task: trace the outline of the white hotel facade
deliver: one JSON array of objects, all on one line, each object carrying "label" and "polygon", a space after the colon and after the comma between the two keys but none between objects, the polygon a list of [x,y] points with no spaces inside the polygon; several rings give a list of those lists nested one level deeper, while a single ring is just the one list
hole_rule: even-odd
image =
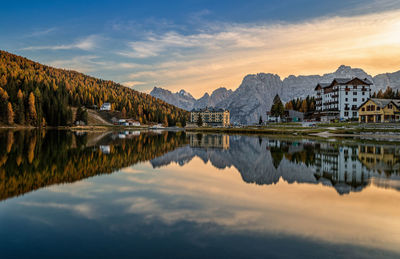
[{"label": "white hotel facade", "polygon": [[316,95],[316,115],[323,121],[328,122],[335,119],[344,120],[358,119],[358,108],[366,101],[370,98],[372,82],[366,78],[362,79],[355,77],[357,78],[336,78],[330,83],[320,83],[315,87]]}]

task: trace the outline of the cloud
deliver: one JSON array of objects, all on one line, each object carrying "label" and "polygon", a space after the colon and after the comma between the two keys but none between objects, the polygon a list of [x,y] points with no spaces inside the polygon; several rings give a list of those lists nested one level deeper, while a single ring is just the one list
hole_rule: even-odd
[{"label": "cloud", "polygon": [[94,219],[96,215],[96,214],[93,209],[89,204],[66,204],[50,202],[20,202],[19,204],[21,205],[33,207],[45,208],[49,208],[67,210],[84,217],[90,219]]},{"label": "cloud", "polygon": [[76,56],[69,59],[62,59],[54,60],[49,62],[49,65],[60,68],[75,70],[81,72],[85,73],[92,72],[96,70],[100,67],[103,66],[107,66],[108,62],[101,61],[99,60],[99,56],[91,55],[84,55],[82,56]]},{"label": "cloud", "polygon": [[150,33],[140,41],[133,41],[126,44],[127,48],[117,53],[135,60],[138,63],[152,63],[151,67],[134,69],[129,75],[129,79],[142,82],[148,82],[147,87],[151,88],[154,83],[171,90],[177,90],[184,88],[199,96],[205,91],[224,85],[231,89],[237,87],[244,76],[249,73],[270,72],[285,76],[292,74],[311,74],[331,72],[342,64],[365,68],[367,72],[375,74],[400,69],[400,25],[400,10],[346,17],[334,17],[320,18],[299,23],[253,24],[237,24],[219,23],[210,25],[210,29],[192,34],[185,34],[174,31],[170,31],[160,34]]},{"label": "cloud", "polygon": [[146,84],[146,82],[138,81],[128,81],[120,83],[125,86],[133,88],[134,87],[144,85]]},{"label": "cloud", "polygon": [[47,35],[57,30],[57,28],[56,27],[52,27],[50,28],[41,30],[37,30],[25,36],[28,37],[38,37],[42,36]]},{"label": "cloud", "polygon": [[102,38],[97,35],[91,35],[87,37],[79,40],[74,43],[70,44],[53,45],[39,46],[32,46],[23,48],[20,50],[64,50],[79,49],[83,50],[88,51],[95,49],[99,44],[100,39]]}]

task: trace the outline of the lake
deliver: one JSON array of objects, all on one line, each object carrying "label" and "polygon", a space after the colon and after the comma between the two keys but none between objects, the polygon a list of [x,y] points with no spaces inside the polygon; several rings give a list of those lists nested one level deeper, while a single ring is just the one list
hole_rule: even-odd
[{"label": "lake", "polygon": [[0,242],[1,258],[258,258],[308,258],[312,257],[357,258],[400,258],[400,144],[395,140],[378,141],[371,138],[349,138],[333,139],[205,134],[157,131],[89,132],[22,130],[23,131],[0,131]]}]

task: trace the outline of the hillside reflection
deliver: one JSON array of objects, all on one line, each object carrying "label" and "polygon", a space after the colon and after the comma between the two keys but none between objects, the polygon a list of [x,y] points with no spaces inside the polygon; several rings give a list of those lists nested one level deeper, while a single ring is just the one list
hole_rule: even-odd
[{"label": "hillside reflection", "polygon": [[209,160],[214,167],[221,169],[233,166],[239,171],[244,181],[248,183],[254,183],[262,185],[276,184],[280,178],[290,183],[321,183],[327,186],[332,186],[340,194],[345,194],[354,191],[360,191],[372,181],[376,186],[400,190],[400,179],[399,175],[400,161],[400,148],[393,144],[362,144],[354,141],[343,144],[336,142],[321,142],[306,139],[293,141],[279,139],[243,136],[188,134],[190,145],[182,147],[155,159],[151,160],[152,166],[156,168],[175,162],[181,165],[188,163],[195,157],[201,158],[206,164]]},{"label": "hillside reflection", "polygon": [[17,131],[0,132],[0,200],[20,195],[49,185],[75,182],[92,176],[111,173],[119,169],[141,162],[150,160],[187,143],[187,140],[184,133],[164,132],[160,134],[141,134],[139,132],[103,133],[73,133],[69,131],[48,131],[25,130]]},{"label": "hillside reflection", "polygon": [[273,138],[208,134],[193,134],[181,132],[108,132],[104,133],[84,132],[23,130],[25,131],[0,131],[0,201],[54,184],[70,183],[100,174],[109,174],[140,162],[150,161],[153,168],[169,165],[173,161],[183,166],[187,164],[195,157],[199,157],[205,163],[209,161],[215,168],[222,169],[232,166],[239,171],[244,182],[262,185],[276,184],[281,179],[289,183],[298,183],[321,184],[334,188],[340,195],[361,190],[372,182],[376,186],[400,190],[400,148],[393,144],[364,144],[353,141],[342,144],[338,142],[321,142],[313,140],[285,140]]}]

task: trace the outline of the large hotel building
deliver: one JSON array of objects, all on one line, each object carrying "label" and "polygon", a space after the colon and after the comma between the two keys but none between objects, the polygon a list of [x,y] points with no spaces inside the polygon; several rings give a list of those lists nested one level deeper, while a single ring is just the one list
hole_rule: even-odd
[{"label": "large hotel building", "polygon": [[205,109],[193,110],[191,112],[190,122],[193,123],[197,123],[199,119],[199,116],[201,116],[203,124],[203,125],[210,126],[226,126],[230,125],[230,114],[229,110],[210,108],[206,107]]},{"label": "large hotel building", "polygon": [[316,115],[321,119],[319,120],[328,122],[334,120],[358,120],[358,108],[366,101],[370,98],[372,81],[366,79],[362,79],[355,77],[357,78],[336,78],[330,83],[320,83],[315,87],[316,95]]}]

